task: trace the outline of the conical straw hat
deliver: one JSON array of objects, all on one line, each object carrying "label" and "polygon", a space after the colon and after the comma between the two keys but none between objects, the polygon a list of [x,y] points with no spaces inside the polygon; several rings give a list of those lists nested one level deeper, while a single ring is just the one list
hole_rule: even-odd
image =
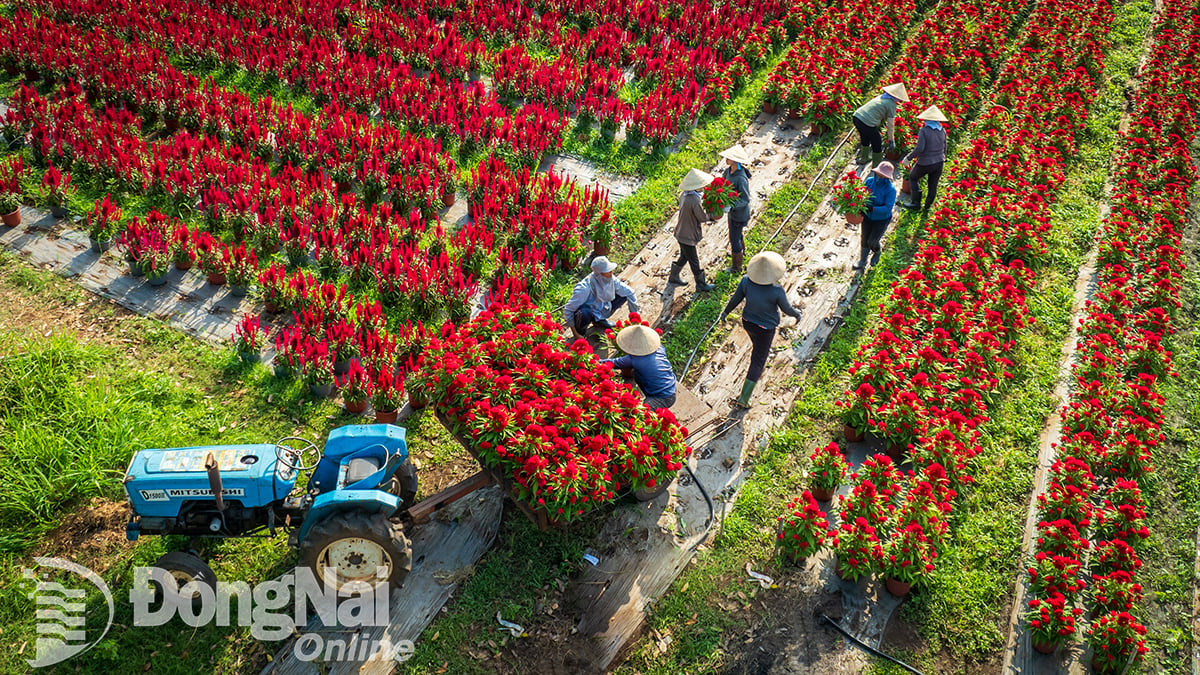
[{"label": "conical straw hat", "polygon": [[735,145],[719,153],[721,157],[725,158],[745,166],[751,164],[753,161],[748,152],[740,145]]},{"label": "conical straw hat", "polygon": [[905,102],[909,102],[910,100],[903,82],[899,82],[894,84],[883,87],[882,90],[901,101]]},{"label": "conical straw hat", "polygon": [[765,251],[754,256],[750,261],[747,268],[747,275],[753,283],[764,285],[771,285],[783,278],[786,270],[786,263],[781,255],[773,251]]},{"label": "conical straw hat", "polygon": [[635,324],[623,328],[616,337],[616,342],[619,348],[626,353],[633,356],[644,356],[654,353],[661,345],[661,338],[655,330],[645,325]]},{"label": "conical straw hat", "polygon": [[949,121],[936,105],[931,105],[916,117],[921,120],[943,122]]},{"label": "conical straw hat", "polygon": [[680,191],[685,191],[698,190],[705,187],[714,180],[714,176],[708,173],[695,168],[692,168],[682,181],[679,187]]}]

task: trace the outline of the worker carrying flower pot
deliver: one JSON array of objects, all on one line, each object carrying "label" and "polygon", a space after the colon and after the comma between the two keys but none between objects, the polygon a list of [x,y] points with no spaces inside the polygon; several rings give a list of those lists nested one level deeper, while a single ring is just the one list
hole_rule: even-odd
[{"label": "worker carrying flower pot", "polygon": [[738,200],[733,203],[728,213],[729,238],[732,258],[730,269],[731,274],[741,274],[744,262],[744,231],[751,217],[749,179],[751,175],[748,169],[749,164],[753,161],[746,150],[740,145],[735,145],[720,153],[727,165],[722,176],[734,187],[738,194]]},{"label": "worker carrying flower pot", "polygon": [[894,148],[894,126],[898,103],[910,100],[903,83],[897,83],[883,87],[881,94],[858,108],[853,115],[853,123],[859,134],[860,141],[856,161],[856,165],[863,166],[870,160],[872,166],[878,166],[883,158],[884,147],[880,127],[886,123],[887,131],[887,148]]},{"label": "worker carrying flower pot", "polygon": [[639,311],[634,290],[614,275],[617,265],[604,256],[593,258],[591,265],[592,273],[576,284],[573,293],[564,310],[564,325],[569,326],[575,337],[583,337],[593,324],[605,329],[614,327],[608,319],[618,309],[627,304],[631,312]]},{"label": "worker carrying flower pot", "polygon": [[680,247],[680,257],[672,263],[668,283],[679,285],[685,284],[679,275],[685,264],[690,266],[698,292],[711,291],[715,286],[707,283],[699,261],[697,247],[703,236],[702,227],[710,218],[702,203],[701,190],[713,181],[714,177],[706,172],[692,168],[680,184],[680,209],[674,235]]},{"label": "worker carrying flower pot", "polygon": [[643,393],[645,405],[651,409],[670,408],[676,401],[676,378],[656,330],[641,324],[634,324],[625,327],[616,336],[617,346],[625,352],[624,356],[604,360],[603,363],[611,363],[616,369],[631,369],[636,383]]},{"label": "worker carrying flower pot", "polygon": [[873,266],[878,263],[881,251],[881,241],[891,221],[897,196],[897,191],[893,184],[894,168],[891,163],[885,161],[872,169],[872,174],[862,181],[870,189],[872,197],[861,225],[860,238],[861,249],[859,262],[851,268],[857,271],[865,267],[868,252],[873,254],[870,263]]},{"label": "worker carrying flower pot", "polygon": [[781,322],[780,311],[799,320],[801,314],[790,305],[784,290],[779,283],[787,269],[783,257],[772,251],[765,251],[754,256],[749,263],[746,276],[741,279],[735,292],[723,310],[721,316],[722,321],[743,301],[747,304],[742,313],[742,325],[751,340],[752,348],[750,365],[740,395],[734,402],[735,407],[748,409],[753,391],[763,372],[777,328]]},{"label": "worker carrying flower pot", "polygon": [[919,131],[914,149],[902,161],[908,164],[909,172],[907,176],[911,193],[900,198],[900,205],[912,209],[921,208],[921,178],[928,177],[928,194],[924,202],[924,210],[929,210],[937,195],[937,186],[943,171],[947,145],[947,134],[942,125],[948,119],[935,104],[919,114],[918,119],[923,120],[924,124]]}]

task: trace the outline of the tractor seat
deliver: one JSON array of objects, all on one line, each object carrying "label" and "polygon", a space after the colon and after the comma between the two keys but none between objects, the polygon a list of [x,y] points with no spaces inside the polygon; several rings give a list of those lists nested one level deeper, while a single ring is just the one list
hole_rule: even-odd
[{"label": "tractor seat", "polygon": [[346,465],[346,470],[342,478],[338,483],[338,488],[341,489],[349,485],[353,485],[379,471],[382,467],[382,463],[380,459],[376,457],[366,456],[351,459]]}]

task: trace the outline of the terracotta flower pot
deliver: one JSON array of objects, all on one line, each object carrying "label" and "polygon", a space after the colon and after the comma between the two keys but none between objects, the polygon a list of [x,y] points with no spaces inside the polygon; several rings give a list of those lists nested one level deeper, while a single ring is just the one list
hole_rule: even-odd
[{"label": "terracotta flower pot", "polygon": [[24,71],[25,79],[30,83],[35,83],[42,79],[42,75],[38,70],[30,68],[26,68]]},{"label": "terracotta flower pot", "polygon": [[611,251],[611,244],[593,243],[593,252],[594,256],[607,256]]},{"label": "terracotta flower pot", "polygon": [[810,488],[810,492],[814,499],[820,502],[826,502],[831,501],[835,492],[835,488],[823,488],[814,486]]},{"label": "terracotta flower pot", "polygon": [[827,126],[822,123],[815,122],[810,124],[810,135],[817,137],[821,137],[828,133],[829,130]]},{"label": "terracotta flower pot", "polygon": [[773,115],[777,113],[778,109],[776,104],[769,100],[764,100],[762,106],[762,111],[767,114]]},{"label": "terracotta flower pot", "polygon": [[864,215],[861,213],[848,213],[844,215],[847,223],[856,225],[862,223],[864,219]]},{"label": "terracotta flower pot", "polygon": [[911,194],[911,183],[908,178],[904,178],[901,183],[900,192],[907,194]]},{"label": "terracotta flower pot", "polygon": [[833,568],[835,576],[839,579],[843,581],[849,581],[851,580],[850,576],[843,574],[842,567],[843,567],[839,558],[835,556],[833,560]]},{"label": "terracotta flower pot", "polygon": [[266,301],[264,303],[264,310],[268,313],[273,314],[277,314],[282,311],[282,307],[274,302]]},{"label": "terracotta flower pot", "polygon": [[1053,641],[1047,642],[1035,639],[1032,642],[1033,649],[1042,654],[1051,654],[1055,652],[1059,646],[1059,641]]},{"label": "terracotta flower pot", "polygon": [[787,118],[790,120],[796,120],[800,119],[800,108],[787,108]]},{"label": "terracotta flower pot", "polygon": [[365,411],[367,404],[366,398],[362,400],[356,401],[348,400],[344,401],[344,407],[346,411],[351,414],[361,414]]},{"label": "terracotta flower pot", "polygon": [[409,406],[414,410],[420,410],[425,408],[428,404],[428,399],[423,395],[410,390],[408,393]]},{"label": "terracotta flower pot", "polygon": [[380,424],[392,424],[396,422],[398,414],[397,410],[384,411],[376,410],[375,413],[375,423]]},{"label": "terracotta flower pot", "polygon": [[181,127],[181,123],[179,118],[167,115],[163,119],[165,127],[169,132],[175,132]]},{"label": "terracotta flower pot", "polygon": [[5,62],[3,65],[5,72],[10,76],[14,76],[18,74],[20,70],[16,64],[12,62]]},{"label": "terracotta flower pot", "polygon": [[898,463],[904,459],[907,448],[899,444],[893,443],[889,443],[886,450],[886,454],[895,462]]},{"label": "terracotta flower pot", "polygon": [[885,582],[888,592],[897,597],[903,597],[909,593],[911,589],[911,583],[907,583],[888,577]]},{"label": "terracotta flower pot", "polygon": [[441,195],[443,206],[447,208],[451,207],[456,201],[456,191],[451,189],[445,189]]},{"label": "terracotta flower pot", "polygon": [[207,282],[214,286],[223,286],[226,282],[226,275],[222,273],[211,273],[206,275]]},{"label": "terracotta flower pot", "polygon": [[190,270],[194,265],[194,261],[189,260],[183,264],[176,260],[174,263],[175,268],[180,271],[185,271]]},{"label": "terracotta flower pot", "polygon": [[5,226],[13,227],[19,225],[21,222],[21,217],[20,210],[18,209],[6,214],[0,215],[0,218]]},{"label": "terracotta flower pot", "polygon": [[860,442],[865,438],[865,434],[849,424],[843,424],[842,432],[845,439],[849,442]]},{"label": "terracotta flower pot", "polygon": [[884,153],[885,159],[891,162],[895,162],[900,159],[901,153],[897,150],[891,150]]}]

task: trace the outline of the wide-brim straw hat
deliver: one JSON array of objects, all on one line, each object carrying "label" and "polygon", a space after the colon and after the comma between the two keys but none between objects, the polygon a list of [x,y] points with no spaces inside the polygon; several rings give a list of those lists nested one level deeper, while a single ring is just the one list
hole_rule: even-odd
[{"label": "wide-brim straw hat", "polygon": [[714,179],[713,175],[692,167],[679,186],[680,191],[685,191],[698,190],[710,184]]},{"label": "wide-brim straw hat", "polygon": [[781,255],[773,251],[765,251],[754,256],[750,261],[747,268],[747,275],[752,282],[762,285],[771,285],[782,279],[786,271],[786,263]]},{"label": "wide-brim straw hat", "polygon": [[916,117],[921,120],[941,122],[947,122],[948,118],[944,115],[936,105],[931,105]]},{"label": "wide-brim straw hat", "polygon": [[892,163],[885,161],[872,169],[873,172],[889,180],[892,180],[894,176],[894,167]]},{"label": "wide-brim straw hat", "polygon": [[655,330],[645,325],[635,324],[626,327],[619,332],[616,338],[617,346],[626,353],[633,356],[643,356],[651,354],[657,351],[661,345],[661,338]]},{"label": "wide-brim straw hat", "polygon": [[910,100],[903,82],[899,82],[894,84],[883,87],[882,90],[901,101],[905,102],[909,102]]},{"label": "wide-brim straw hat", "polygon": [[749,165],[753,160],[743,146],[739,145],[735,145],[719,153],[721,157],[743,165]]}]

